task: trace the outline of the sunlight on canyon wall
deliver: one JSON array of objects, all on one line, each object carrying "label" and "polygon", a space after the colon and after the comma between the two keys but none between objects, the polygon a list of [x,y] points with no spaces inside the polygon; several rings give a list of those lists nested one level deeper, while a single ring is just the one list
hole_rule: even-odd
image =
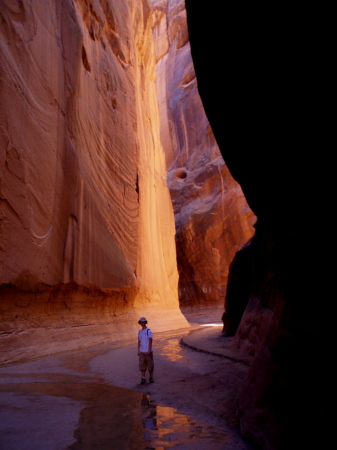
[{"label": "sunlight on canyon wall", "polygon": [[1,258],[0,263],[2,340],[6,351],[0,358],[9,360],[111,340],[134,338],[139,315],[145,315],[157,330],[184,327],[188,325],[180,311],[177,292],[178,276],[176,261],[174,216],[166,180],[166,164],[159,134],[159,116],[156,97],[154,43],[149,23],[151,16],[145,2],[95,2],[89,10],[84,1],[14,2],[7,1],[1,4],[1,116],[0,176]]},{"label": "sunlight on canyon wall", "polygon": [[[167,179],[175,213],[177,258],[179,274],[179,298],[181,307],[194,309],[212,306],[224,307],[224,301],[230,264],[236,252],[240,250],[255,233],[254,225],[256,217],[249,207],[239,184],[233,179],[221,154],[206,116],[199,94],[191,53],[187,24],[185,4],[184,0],[153,0],[154,16],[153,32],[155,37],[155,52],[157,63],[157,77],[156,81],[160,115],[160,136],[164,148],[168,172]],[[212,61],[209,61],[210,67],[212,71]]]}]

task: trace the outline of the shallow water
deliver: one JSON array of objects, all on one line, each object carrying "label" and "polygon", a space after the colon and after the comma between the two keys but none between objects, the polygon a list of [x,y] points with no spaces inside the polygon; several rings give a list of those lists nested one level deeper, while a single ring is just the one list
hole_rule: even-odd
[{"label": "shallow water", "polygon": [[[187,450],[224,450],[250,448],[248,444],[242,443],[240,437],[237,441],[232,433],[219,424],[194,418],[190,415],[182,413],[179,408],[161,404],[153,400],[153,396],[158,399],[158,393],[143,392],[142,402],[142,419],[147,450],[162,450],[166,449]],[[201,354],[196,355],[194,350],[182,346],[180,337],[168,337],[156,342],[157,355],[174,364],[175,372],[180,382],[185,382],[185,378],[179,378],[177,367],[184,368],[183,372],[187,377],[195,375],[196,377],[201,376],[209,372],[212,358]],[[183,404],[187,393],[182,390],[180,395]],[[200,364],[200,359],[209,361],[204,365]],[[195,396],[200,396],[200,392],[195,392]],[[172,396],[174,390],[172,386]]]},{"label": "shallow water", "polygon": [[[223,411],[223,397],[219,394],[218,405],[214,405],[214,394],[218,389],[218,374],[226,370],[226,365],[233,365],[233,363],[212,355],[201,353],[180,344],[182,337],[191,331],[174,332],[155,333],[154,350],[155,369],[154,374],[155,383],[151,384],[147,381],[146,385],[140,385],[140,379],[136,345],[134,345],[134,353],[128,353],[126,347],[113,349],[91,360],[90,366],[94,372],[99,372],[107,383],[141,392],[141,418],[147,450],[175,449],[180,450],[244,450],[252,448],[246,443],[232,429],[228,428],[222,415]],[[210,322],[205,319],[197,325],[203,327],[203,323],[221,330],[222,324],[216,321]],[[225,383],[229,386],[234,380],[227,375]]]},{"label": "shallow water", "polygon": [[225,449],[225,443],[227,439],[226,433],[213,426],[207,425],[202,425],[194,421],[187,415],[179,413],[177,409],[172,407],[157,405],[151,400],[150,396],[144,393],[142,400],[142,417],[147,450],[180,449],[202,450],[205,449]]},{"label": "shallow water", "polygon": [[[217,373],[226,373],[225,387],[234,382],[225,368],[233,363],[183,347],[179,341],[185,332],[156,333],[155,348],[155,384],[140,385],[136,343],[119,347],[104,345],[37,359],[32,361],[0,367],[0,447],[9,450],[37,450],[42,442],[50,450],[59,450],[67,448],[83,450],[97,448],[101,450],[115,448],[131,450],[160,450],[165,449],[188,450],[245,450],[251,448],[237,434],[224,425],[222,415],[223,400],[218,396],[212,403],[212,394],[220,389]],[[202,323],[207,323],[202,316]]]}]

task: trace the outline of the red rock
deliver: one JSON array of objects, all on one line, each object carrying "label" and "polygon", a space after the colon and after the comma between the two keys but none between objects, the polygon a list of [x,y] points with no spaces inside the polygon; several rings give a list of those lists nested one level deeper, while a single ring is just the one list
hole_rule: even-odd
[{"label": "red rock", "polygon": [[162,45],[157,64],[157,77],[156,81],[161,121],[160,134],[165,153],[168,172],[167,179],[175,214],[177,257],[179,276],[179,298],[181,307],[210,306],[223,306],[226,290],[229,266],[235,254],[251,237],[255,231],[253,227],[256,218],[247,203],[240,186],[232,177],[224,161],[216,142],[207,118],[200,98],[191,55],[187,32],[186,13],[183,0],[176,2],[167,2],[167,7],[160,1],[161,17],[167,17],[166,22],[162,18],[154,27],[154,36],[160,36],[158,45],[165,42],[165,52]]},{"label": "red rock", "polygon": [[36,1],[33,5],[21,3],[14,6],[6,3],[1,6],[2,87],[1,94],[1,169],[1,253],[0,268],[2,328],[7,330],[3,340],[1,362],[109,340],[133,338],[138,327],[138,316],[145,315],[157,330],[184,327],[189,324],[179,310],[174,217],[166,179],[165,159],[159,136],[159,121],[155,83],[155,59],[153,37],[146,27],[146,18],[149,12],[142,9],[142,2],[95,3],[90,10],[81,2],[52,2]]}]

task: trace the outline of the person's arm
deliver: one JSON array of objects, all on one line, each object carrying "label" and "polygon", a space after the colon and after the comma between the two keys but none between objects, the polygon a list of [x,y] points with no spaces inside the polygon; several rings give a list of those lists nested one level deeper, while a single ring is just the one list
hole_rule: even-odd
[{"label": "person's arm", "polygon": [[140,353],[140,341],[138,338],[138,357]]}]

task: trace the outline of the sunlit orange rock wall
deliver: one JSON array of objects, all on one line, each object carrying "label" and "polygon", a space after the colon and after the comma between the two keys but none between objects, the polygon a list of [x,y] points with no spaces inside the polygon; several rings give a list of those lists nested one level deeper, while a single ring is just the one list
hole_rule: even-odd
[{"label": "sunlit orange rock wall", "polygon": [[125,2],[121,0],[88,3],[80,0],[20,2],[6,0],[0,4],[1,23],[0,160],[0,272],[1,294],[0,303],[2,342],[0,360],[6,361],[109,340],[134,338],[139,315],[145,315],[156,329],[178,328],[187,324],[179,309],[176,260],[174,216],[166,181],[165,158],[159,135],[159,117],[155,83],[156,63],[150,11],[143,1]]},{"label": "sunlit orange rock wall", "polygon": [[191,54],[187,28],[185,4],[183,0],[161,0],[153,2],[156,21],[153,26],[157,64],[157,82],[159,106],[161,121],[161,139],[165,152],[168,171],[167,178],[174,208],[176,227],[177,259],[179,274],[179,297],[181,305],[190,307],[217,305],[224,305],[229,266],[235,254],[251,237],[255,231],[253,227],[256,217],[248,206],[240,186],[232,177],[222,157],[205,114],[199,95]]}]

